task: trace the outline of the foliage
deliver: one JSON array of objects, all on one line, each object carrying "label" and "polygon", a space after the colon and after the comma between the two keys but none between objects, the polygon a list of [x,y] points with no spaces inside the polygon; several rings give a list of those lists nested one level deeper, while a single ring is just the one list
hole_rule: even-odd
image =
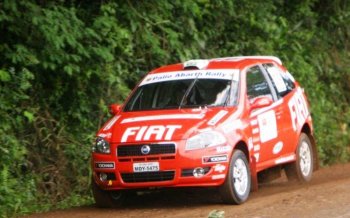
[{"label": "foliage", "polygon": [[89,187],[90,179],[90,148],[95,132],[108,117],[108,105],[113,102],[122,102],[135,84],[144,73],[156,67],[189,59],[244,55],[278,55],[303,86],[311,101],[319,152],[323,165],[350,159],[350,139],[348,127],[350,123],[350,79],[349,68],[350,4],[344,0],[319,0],[293,1],[271,0],[264,1],[242,0],[238,1],[228,0],[216,1],[208,0],[186,1],[104,1],[74,0],[68,1],[2,0],[0,4],[0,112],[0,217],[11,216],[16,214],[47,210],[53,207],[62,208],[91,202]]}]

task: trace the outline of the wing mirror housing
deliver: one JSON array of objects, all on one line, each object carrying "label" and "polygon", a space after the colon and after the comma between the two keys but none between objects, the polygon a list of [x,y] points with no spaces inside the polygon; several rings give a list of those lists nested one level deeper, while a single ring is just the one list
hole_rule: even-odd
[{"label": "wing mirror housing", "polygon": [[269,97],[259,97],[255,99],[251,105],[251,110],[257,109],[269,106],[273,103],[272,99]]},{"label": "wing mirror housing", "polygon": [[109,112],[111,115],[115,115],[119,113],[121,109],[121,105],[119,104],[111,104],[109,107]]}]

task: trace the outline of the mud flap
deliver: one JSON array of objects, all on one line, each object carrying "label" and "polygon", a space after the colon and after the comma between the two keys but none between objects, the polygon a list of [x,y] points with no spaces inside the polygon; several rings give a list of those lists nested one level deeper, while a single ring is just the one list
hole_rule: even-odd
[{"label": "mud flap", "polygon": [[251,191],[258,191],[258,178],[256,170],[256,158],[253,156],[251,156],[250,166],[251,174]]},{"label": "mud flap", "polygon": [[319,170],[320,166],[319,158],[317,150],[317,148],[314,136],[310,134],[308,134],[308,136],[312,144],[313,153],[313,157],[314,165],[313,171],[315,171]]}]

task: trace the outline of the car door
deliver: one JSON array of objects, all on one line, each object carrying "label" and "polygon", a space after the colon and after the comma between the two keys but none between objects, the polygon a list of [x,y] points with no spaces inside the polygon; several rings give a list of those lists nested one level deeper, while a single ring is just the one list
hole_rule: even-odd
[{"label": "car door", "polygon": [[[280,117],[280,130],[281,134],[280,137],[284,144],[282,146],[279,152],[280,156],[286,155],[294,152],[298,139],[297,131],[292,127],[296,125],[292,123],[293,119],[290,114],[293,112],[293,96],[298,95],[294,82],[290,78],[287,73],[283,71],[280,67],[275,64],[271,63],[266,63],[268,64],[263,64],[263,68],[271,81],[274,91],[275,90],[277,97],[282,103],[279,108],[278,116]],[[301,102],[297,102],[298,104]]]},{"label": "car door", "polygon": [[280,130],[282,123],[282,116],[283,111],[282,104],[282,100],[278,99],[272,83],[262,66],[263,65],[256,65],[246,70],[246,96],[249,106],[258,98],[265,97],[271,98],[273,102],[271,105],[264,107],[250,110],[249,121],[251,129],[253,150],[254,151],[254,155],[258,164],[258,168],[262,169],[274,165],[274,161],[280,154],[281,147],[283,147],[283,142],[280,137],[282,133]]}]

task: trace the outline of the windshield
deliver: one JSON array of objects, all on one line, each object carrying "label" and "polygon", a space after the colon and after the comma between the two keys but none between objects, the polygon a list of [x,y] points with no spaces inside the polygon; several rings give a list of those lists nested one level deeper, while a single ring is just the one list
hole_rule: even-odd
[{"label": "windshield", "polygon": [[217,79],[199,78],[198,77],[191,79],[183,79],[157,82],[144,84],[138,87],[125,106],[124,111],[131,111],[154,110],[164,109],[187,108],[198,107],[203,106],[210,107],[232,105],[236,105],[237,95],[237,86],[238,82],[231,79]]}]

